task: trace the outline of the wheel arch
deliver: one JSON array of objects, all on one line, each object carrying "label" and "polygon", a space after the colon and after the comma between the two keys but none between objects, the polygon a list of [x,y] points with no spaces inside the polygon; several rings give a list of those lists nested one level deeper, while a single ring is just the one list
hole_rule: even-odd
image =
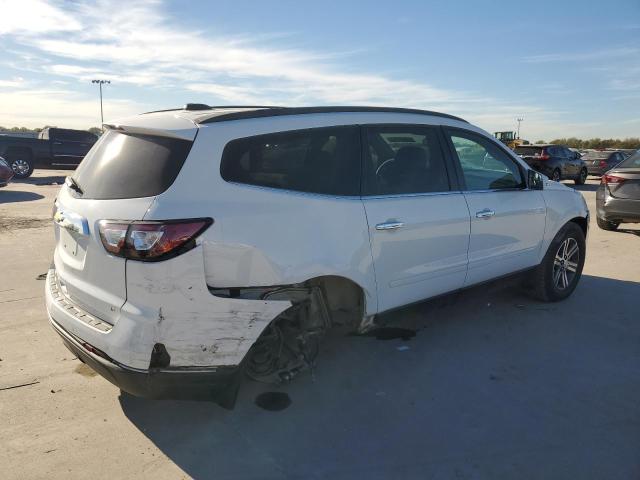
[{"label": "wheel arch", "polygon": [[574,223],[578,225],[581,229],[586,239],[587,235],[588,229],[588,219],[584,217],[578,216],[571,219],[566,223],[564,224],[566,225],[570,223]]}]

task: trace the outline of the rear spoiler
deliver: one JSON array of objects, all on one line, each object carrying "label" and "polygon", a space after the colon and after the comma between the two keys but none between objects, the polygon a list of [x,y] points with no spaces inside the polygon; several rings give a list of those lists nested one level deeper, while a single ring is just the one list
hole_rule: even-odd
[{"label": "rear spoiler", "polygon": [[103,124],[103,128],[107,130],[119,131],[125,133],[145,135],[159,136],[191,141],[195,139],[198,129],[196,127],[187,129],[173,130],[162,129],[140,126],[136,126],[116,124]]}]

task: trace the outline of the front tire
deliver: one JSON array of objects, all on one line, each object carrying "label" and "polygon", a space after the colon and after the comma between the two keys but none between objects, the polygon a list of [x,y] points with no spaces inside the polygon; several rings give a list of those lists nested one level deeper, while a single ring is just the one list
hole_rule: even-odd
[{"label": "front tire", "polygon": [[33,172],[34,168],[33,160],[31,154],[26,152],[17,152],[15,153],[10,153],[7,157],[7,161],[12,169],[14,173],[14,178],[21,179],[25,179],[31,176]]},{"label": "front tire", "polygon": [[609,231],[614,231],[618,228],[619,224],[619,222],[613,222],[607,221],[596,216],[596,220],[598,227],[604,230]]},{"label": "front tire", "polygon": [[533,297],[546,302],[553,302],[566,299],[575,289],[580,278],[584,264],[586,249],[585,239],[583,231],[576,223],[570,222],[561,229],[551,243],[541,264],[532,272],[530,280],[530,293]]},{"label": "front tire", "polygon": [[580,175],[575,179],[575,184],[578,185],[584,185],[586,181],[588,174],[587,170],[585,169],[583,169],[580,171]]}]

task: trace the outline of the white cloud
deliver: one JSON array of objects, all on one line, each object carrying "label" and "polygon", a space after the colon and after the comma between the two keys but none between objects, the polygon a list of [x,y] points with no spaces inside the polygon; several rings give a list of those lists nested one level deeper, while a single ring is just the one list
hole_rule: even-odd
[{"label": "white cloud", "polygon": [[66,14],[62,9],[50,1],[36,0],[0,0],[0,12],[2,12],[2,20],[0,23],[0,35],[9,33],[18,34],[26,34],[30,35],[66,31],[76,31],[81,29],[81,24],[70,15]]},{"label": "white cloud", "polygon": [[23,78],[21,77],[15,77],[11,79],[0,79],[0,88],[15,88],[19,87],[24,86],[25,82]]},{"label": "white cloud", "polygon": [[[0,125],[9,126],[41,127],[46,124],[83,129],[100,125],[100,113],[98,99],[88,99],[72,91],[53,89],[39,90],[24,90],[0,91]],[[143,110],[142,106],[134,102],[117,99],[112,99],[106,106],[106,114],[110,117],[121,117],[135,114]]]}]

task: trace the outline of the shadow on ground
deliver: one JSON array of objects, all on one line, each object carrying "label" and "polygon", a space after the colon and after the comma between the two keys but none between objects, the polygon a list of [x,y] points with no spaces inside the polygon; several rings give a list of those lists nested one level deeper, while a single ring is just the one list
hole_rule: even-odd
[{"label": "shadow on ground", "polygon": [[[256,478],[346,479],[351,478],[637,478],[640,473],[640,348],[640,325],[630,309],[640,294],[640,284],[585,275],[573,296],[562,303],[546,304],[532,301],[513,286],[486,285],[389,314],[385,319],[417,331],[417,335],[408,341],[332,335],[324,343],[314,381],[307,373],[286,386],[270,386],[247,381],[242,385],[235,411],[227,411],[211,403],[143,400],[122,393],[120,400],[125,415],[178,466],[195,479]],[[290,407],[278,412],[265,411],[254,404],[258,394],[270,391],[286,392],[292,400]]]},{"label": "shadow on ground", "polygon": [[637,235],[635,236],[640,236],[640,229],[619,228],[618,228],[617,231],[628,234]]},{"label": "shadow on ground", "polygon": [[30,201],[38,200],[44,198],[44,196],[33,192],[18,191],[8,190],[0,190],[0,204],[14,203]]},{"label": "shadow on ground", "polygon": [[46,176],[30,177],[26,179],[14,179],[11,183],[22,184],[28,184],[40,186],[47,185],[62,185],[65,180],[65,176],[55,175],[53,176]]}]

